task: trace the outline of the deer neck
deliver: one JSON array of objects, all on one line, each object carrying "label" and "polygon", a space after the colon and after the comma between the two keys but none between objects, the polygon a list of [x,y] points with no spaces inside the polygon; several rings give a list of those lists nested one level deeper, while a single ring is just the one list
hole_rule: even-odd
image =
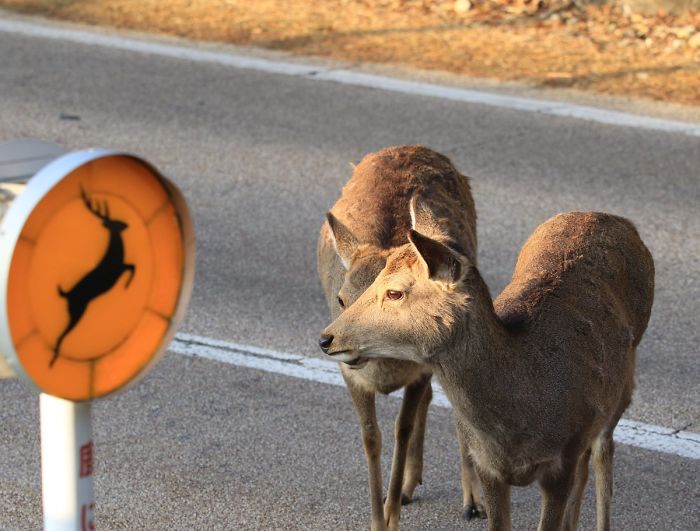
[{"label": "deer neck", "polygon": [[505,328],[495,313],[492,300],[484,283],[482,293],[471,301],[460,317],[461,326],[451,342],[440,354],[436,355],[434,371],[459,416],[468,420],[484,431],[491,431],[502,424],[502,411],[512,411],[517,384],[523,381],[519,341]]},{"label": "deer neck", "polygon": [[115,258],[120,260],[123,255],[123,242],[122,237],[120,232],[116,230],[109,230],[109,237],[107,249],[105,253],[106,256],[111,256]]}]

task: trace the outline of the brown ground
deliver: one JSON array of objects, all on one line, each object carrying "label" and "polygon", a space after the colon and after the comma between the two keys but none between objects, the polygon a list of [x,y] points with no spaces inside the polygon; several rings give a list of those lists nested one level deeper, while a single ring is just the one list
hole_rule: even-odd
[{"label": "brown ground", "polygon": [[181,0],[0,0],[0,7],[79,22],[171,34],[199,40],[223,41],[345,60],[395,64],[447,71],[478,77],[522,82],[535,86],[568,87],[619,95],[631,95],[700,106],[700,13],[696,12],[680,17],[665,14],[643,15],[610,6],[585,6],[578,0],[471,0],[414,0]]}]

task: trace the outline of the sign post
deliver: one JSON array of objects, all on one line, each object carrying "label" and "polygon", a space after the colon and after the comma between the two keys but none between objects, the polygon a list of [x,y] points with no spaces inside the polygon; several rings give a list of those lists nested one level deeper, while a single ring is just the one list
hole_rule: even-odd
[{"label": "sign post", "polygon": [[73,402],[42,393],[40,399],[42,491],[44,518],[44,528],[49,531],[90,531],[95,529],[94,521],[93,466],[93,449],[91,415],[91,402]]},{"label": "sign post", "polygon": [[[40,391],[41,444],[44,523],[48,531],[94,531],[93,456],[91,401],[128,387],[144,375],[162,356],[182,319],[190,295],[194,271],[194,240],[188,209],[180,191],[147,162],[130,154],[94,149],[57,155],[61,150],[43,142],[29,147],[22,142],[0,146],[0,304],[0,355],[0,376],[18,375]],[[9,163],[1,159],[8,151],[15,156]]]}]

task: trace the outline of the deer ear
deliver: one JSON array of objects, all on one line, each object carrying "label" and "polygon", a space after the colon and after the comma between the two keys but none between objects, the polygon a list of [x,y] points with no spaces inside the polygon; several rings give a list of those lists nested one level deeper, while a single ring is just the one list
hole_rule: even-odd
[{"label": "deer ear", "polygon": [[456,252],[439,242],[421,234],[414,230],[410,230],[408,238],[415,249],[419,258],[425,267],[428,275],[430,279],[450,283],[454,283],[460,280],[466,271],[469,265],[467,258],[457,254]]},{"label": "deer ear", "polygon": [[359,242],[349,229],[329,211],[326,216],[330,229],[331,238],[336,252],[340,258],[342,263],[346,270],[350,268],[350,264],[359,244]]},{"label": "deer ear", "polygon": [[422,234],[433,234],[438,225],[432,213],[422,199],[418,195],[413,195],[409,202],[409,212],[411,220],[411,228],[416,231]]},{"label": "deer ear", "polygon": [[445,219],[440,219],[431,208],[430,204],[424,198],[419,195],[413,195],[410,200],[409,205],[409,212],[412,224],[411,228],[423,235],[436,239],[444,238],[446,234]]}]

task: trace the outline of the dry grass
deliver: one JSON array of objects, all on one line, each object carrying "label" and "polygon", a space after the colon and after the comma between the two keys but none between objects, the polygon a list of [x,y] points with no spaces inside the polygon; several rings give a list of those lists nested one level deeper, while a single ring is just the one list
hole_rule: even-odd
[{"label": "dry grass", "polygon": [[0,6],[27,13],[34,13],[72,21],[170,34],[193,39],[237,43],[331,58],[396,64],[448,71],[473,76],[523,82],[538,86],[561,86],[621,95],[631,95],[694,105],[700,104],[700,15],[691,13],[682,18],[664,15],[643,16],[607,6],[578,7],[575,2],[555,3],[533,0],[481,0],[466,10],[458,9],[469,3],[443,0],[323,0],[251,1],[239,0],[99,0],[0,0]]}]

